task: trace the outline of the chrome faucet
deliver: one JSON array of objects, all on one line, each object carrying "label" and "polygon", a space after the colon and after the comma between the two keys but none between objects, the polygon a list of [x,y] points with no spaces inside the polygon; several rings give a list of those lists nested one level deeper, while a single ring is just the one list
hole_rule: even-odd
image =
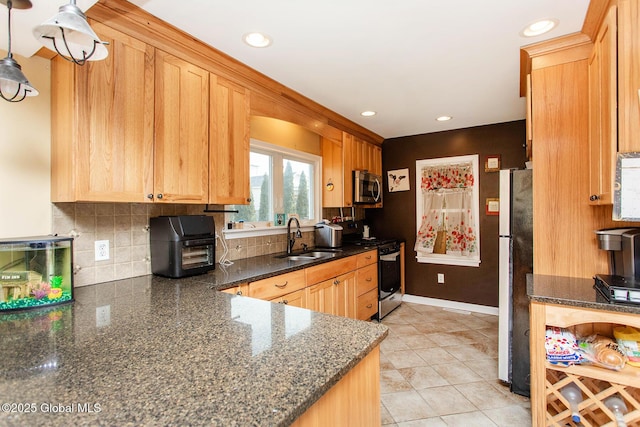
[{"label": "chrome faucet", "polygon": [[[291,255],[296,238],[302,238],[302,234],[300,228],[300,223],[296,217],[292,217],[288,220],[287,227],[287,254]],[[297,229],[294,236],[291,231],[291,222],[295,220]]]}]

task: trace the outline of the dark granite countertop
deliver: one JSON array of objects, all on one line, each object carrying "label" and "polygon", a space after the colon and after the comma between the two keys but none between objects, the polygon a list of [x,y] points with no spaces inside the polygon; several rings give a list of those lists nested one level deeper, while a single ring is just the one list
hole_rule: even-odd
[{"label": "dark granite countertop", "polygon": [[304,412],[384,339],[388,329],[383,325],[328,315],[294,307],[213,291],[211,285],[220,289],[264,275],[276,274],[310,265],[281,266],[266,260],[264,256],[240,262],[211,274],[178,280],[147,276],[75,288],[75,303],[33,311],[0,315],[0,366],[1,426],[48,426],[93,425],[123,426],[152,425],[273,426],[288,425]]},{"label": "dark granite countertop", "polygon": [[[228,266],[224,266],[216,264],[216,269],[202,275],[194,276],[194,280],[207,283],[214,289],[221,290],[235,286],[240,284],[258,280],[301,269],[307,268],[313,265],[334,261],[338,259],[354,255],[376,249],[373,247],[354,245],[347,245],[337,250],[319,249],[335,255],[331,258],[327,258],[314,260],[292,261],[285,258],[279,258],[285,253],[258,256],[234,261],[232,265]],[[310,249],[311,252],[316,249]]]},{"label": "dark granite countertop", "polygon": [[640,314],[640,305],[626,304],[618,303],[612,304],[605,300],[594,288],[594,279],[568,277],[531,274],[527,276],[527,292],[531,301],[593,309],[625,313]]}]

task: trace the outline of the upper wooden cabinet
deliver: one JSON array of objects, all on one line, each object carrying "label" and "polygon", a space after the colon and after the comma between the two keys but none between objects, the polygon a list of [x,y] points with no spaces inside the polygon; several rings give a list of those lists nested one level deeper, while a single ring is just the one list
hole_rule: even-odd
[{"label": "upper wooden cabinet", "polygon": [[179,203],[208,203],[208,178],[209,166],[208,162],[209,138],[208,128],[209,110],[209,73],[201,68],[161,51],[156,50],[156,105],[154,165],[154,196],[156,201]]},{"label": "upper wooden cabinet", "polygon": [[102,39],[110,43],[110,54],[105,61],[91,62],[81,68],[58,57],[52,59],[52,202],[88,201],[124,202],[208,203],[208,158],[209,72],[99,23],[92,21],[92,26]]},{"label": "upper wooden cabinet", "polygon": [[589,203],[594,204],[612,204],[616,154],[618,147],[617,122],[617,68],[616,64],[617,50],[616,24],[617,7],[611,6],[594,42],[593,49],[588,61],[589,99]]},{"label": "upper wooden cabinet", "polygon": [[210,80],[209,159],[210,171],[209,196],[209,203],[218,204],[248,204],[250,196],[250,174],[249,167],[250,145],[250,92],[245,88],[211,73]]},{"label": "upper wooden cabinet", "polygon": [[131,37],[96,22],[90,24],[103,40],[109,42],[110,55],[103,61],[89,62],[82,68],[59,57],[52,59],[52,109],[51,197],[53,202],[91,201],[142,202],[147,200],[147,194],[153,193],[154,94],[154,48]]},{"label": "upper wooden cabinet", "polygon": [[619,129],[618,150],[622,152],[640,151],[640,93],[640,2],[636,0],[618,0],[618,115],[618,125]]},{"label": "upper wooden cabinet", "polygon": [[[343,190],[344,206],[353,206],[353,170],[365,170],[380,175],[382,174],[382,160],[381,147],[370,143],[345,132],[343,132],[343,139],[342,143],[343,149]],[[366,207],[382,207],[382,202],[377,204],[363,205]]]},{"label": "upper wooden cabinet", "polygon": [[323,207],[342,207],[344,200],[343,173],[343,158],[342,141],[338,141],[327,138],[322,138],[322,184],[323,198],[322,203]]}]

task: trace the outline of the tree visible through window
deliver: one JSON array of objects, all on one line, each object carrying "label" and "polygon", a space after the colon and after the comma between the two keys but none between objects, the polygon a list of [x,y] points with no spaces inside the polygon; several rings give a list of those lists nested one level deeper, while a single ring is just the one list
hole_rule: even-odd
[{"label": "tree visible through window", "polygon": [[229,208],[237,209],[238,213],[231,215],[230,220],[260,223],[274,222],[275,214],[284,213],[288,217],[293,214],[297,214],[301,221],[316,221],[319,217],[319,189],[315,187],[319,184],[319,176],[320,166],[318,156],[286,149],[255,141],[252,141],[250,157],[250,171],[251,203],[247,205],[237,205]]}]

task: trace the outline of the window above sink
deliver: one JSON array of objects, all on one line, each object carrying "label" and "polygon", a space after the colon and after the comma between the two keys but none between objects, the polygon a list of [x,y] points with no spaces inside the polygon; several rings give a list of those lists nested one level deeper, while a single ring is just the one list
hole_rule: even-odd
[{"label": "window above sink", "polygon": [[242,229],[234,228],[230,230],[225,227],[225,236],[230,239],[263,235],[286,233],[286,224],[290,214],[295,214],[300,222],[302,232],[313,231],[313,226],[321,220],[321,157],[316,155],[267,143],[256,139],[251,139],[250,168],[251,204],[245,205],[228,205],[227,210],[238,210],[238,213],[228,213],[225,217],[225,223],[242,221]]}]

